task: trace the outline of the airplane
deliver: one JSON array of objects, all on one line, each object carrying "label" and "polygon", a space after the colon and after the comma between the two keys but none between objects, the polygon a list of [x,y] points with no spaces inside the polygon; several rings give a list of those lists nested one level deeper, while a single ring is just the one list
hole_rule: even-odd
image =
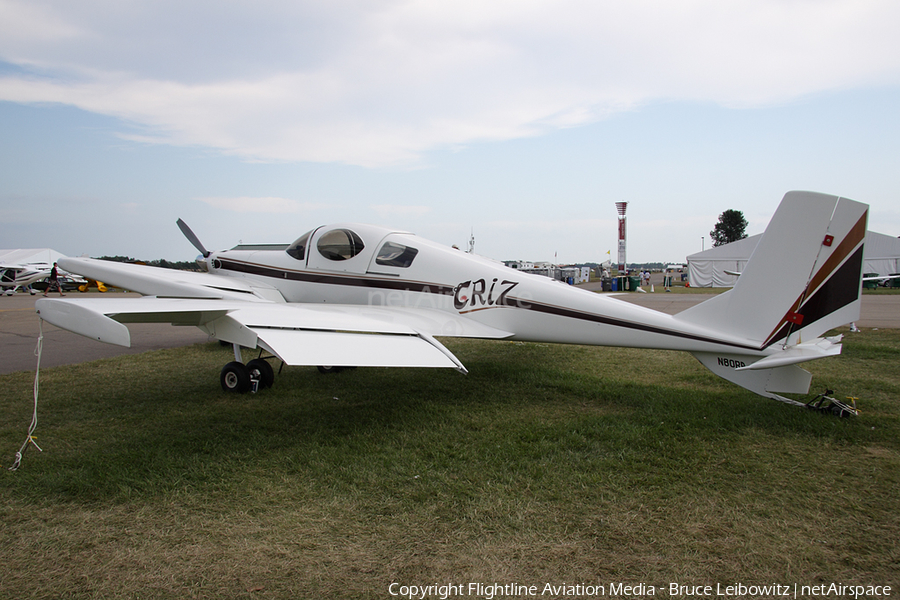
[{"label": "airplane", "polygon": [[890,282],[895,279],[900,278],[900,274],[894,274],[890,275],[886,275],[864,276],[862,282],[870,282],[872,281],[877,282],[877,285],[882,286],[886,286]]},{"label": "airplane", "polygon": [[14,295],[19,288],[29,291],[30,295],[35,295],[36,292],[31,285],[50,276],[51,265],[44,263],[34,263],[36,264],[19,265],[5,264],[0,266],[0,287],[5,295],[10,296]]},{"label": "airplane", "polygon": [[[466,367],[437,338],[460,337],[688,351],[715,374],[761,396],[803,406],[782,394],[808,394],[812,375],[797,364],[841,353],[841,336],[820,337],[831,329],[859,320],[863,251],[869,206],[845,198],[811,192],[787,192],[736,285],[730,290],[673,316],[534,275],[521,273],[489,259],[431,242],[408,232],[370,225],[344,223],[318,227],[278,250],[237,249],[209,252],[183,220],[177,224],[198,251],[205,273],[178,271],[80,258],[60,258],[64,269],[143,294],[141,298],[55,298],[36,301],[39,317],[58,327],[104,342],[130,346],[129,322],[157,322],[194,326],[234,348],[234,359],[222,368],[219,381],[226,392],[247,392],[272,386],[275,375],[269,360],[280,360],[283,364],[316,366],[328,373],[347,367],[449,367],[466,374]],[[260,357],[243,364],[240,348],[260,349]]]},{"label": "airplane", "polygon": [[[900,278],[900,274],[883,276],[881,275],[871,276],[865,276],[862,278],[862,282],[867,282],[874,281],[878,282],[878,285],[884,285],[894,279]],[[728,275],[739,277],[741,276],[742,272],[732,270],[724,269],[723,272]]]},{"label": "airplane", "polygon": [[108,291],[108,287],[101,281],[99,281],[92,279],[88,278],[84,280],[84,282],[79,284],[77,288],[79,292],[85,293],[89,291],[91,287],[95,287],[100,292],[104,293]]}]

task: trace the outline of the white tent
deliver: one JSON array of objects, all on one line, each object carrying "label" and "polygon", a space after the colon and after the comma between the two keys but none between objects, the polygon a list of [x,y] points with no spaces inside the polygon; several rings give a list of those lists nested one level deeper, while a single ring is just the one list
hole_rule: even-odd
[{"label": "white tent", "polygon": [[[695,287],[732,287],[738,277],[725,274],[725,270],[741,273],[762,235],[760,234],[691,255],[687,257],[690,286]],[[869,231],[865,243],[863,272],[884,275],[900,273],[900,239],[891,236]]]},{"label": "white tent", "polygon": [[58,252],[49,248],[42,248],[38,249],[0,249],[0,265],[9,266],[21,266],[39,264],[46,264],[50,266],[60,258],[66,256]]},{"label": "white tent", "polygon": [[880,275],[900,274],[900,238],[890,236],[869,231],[867,235],[864,253],[864,273],[874,273]]},{"label": "white tent", "polygon": [[758,234],[735,242],[716,247],[688,256],[688,276],[691,287],[733,287],[738,277],[725,273],[726,270],[739,273],[743,271],[749,258],[756,246],[762,234]]}]

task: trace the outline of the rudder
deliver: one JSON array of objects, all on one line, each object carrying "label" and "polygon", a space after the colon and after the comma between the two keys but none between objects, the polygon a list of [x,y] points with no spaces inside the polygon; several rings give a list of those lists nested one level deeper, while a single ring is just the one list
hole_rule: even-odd
[{"label": "rudder", "polygon": [[846,324],[859,318],[864,243],[867,219],[867,205],[840,197],[810,192],[789,192],[784,197],[736,284],[732,290],[678,314],[676,318],[743,338],[764,349],[776,343],[791,346],[816,337],[832,328]]}]

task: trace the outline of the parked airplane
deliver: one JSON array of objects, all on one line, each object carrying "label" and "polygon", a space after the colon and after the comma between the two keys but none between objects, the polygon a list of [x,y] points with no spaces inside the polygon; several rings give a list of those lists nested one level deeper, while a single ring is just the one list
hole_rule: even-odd
[{"label": "parked airplane", "polygon": [[436,337],[465,337],[680,350],[689,352],[714,373],[762,396],[794,403],[779,393],[807,394],[812,376],[796,364],[841,353],[840,337],[820,338],[826,331],[859,319],[862,261],[868,206],[847,199],[809,192],[791,192],[786,194],[735,288],[673,316],[508,268],[499,263],[422,239],[410,233],[367,225],[345,224],[317,227],[282,250],[228,250],[210,253],[182,221],[178,225],[201,254],[208,273],[193,273],[79,258],[59,259],[64,269],[144,294],[146,298],[42,299],[35,304],[40,317],[57,326],[105,342],[129,346],[128,322],[160,322],[196,326],[210,335],[234,345],[236,359],[223,367],[220,378],[223,389],[243,392],[273,385],[274,371],[265,358],[242,363],[239,347],[260,348],[289,365],[423,367],[451,367],[465,373],[465,367]]},{"label": "parked airplane", "polygon": [[[900,278],[900,274],[883,276],[881,275],[871,276],[865,276],[862,278],[862,282],[869,282],[873,281],[878,282],[878,285],[885,285],[894,279]],[[739,277],[741,276],[742,272],[725,269],[722,271],[728,275]]]},{"label": "parked airplane", "polygon": [[16,265],[8,264],[0,265],[0,287],[5,295],[10,296],[16,293],[19,288],[26,290],[33,296],[36,292],[31,286],[36,282],[46,278],[50,275],[51,266],[47,264],[44,263],[40,264]]}]

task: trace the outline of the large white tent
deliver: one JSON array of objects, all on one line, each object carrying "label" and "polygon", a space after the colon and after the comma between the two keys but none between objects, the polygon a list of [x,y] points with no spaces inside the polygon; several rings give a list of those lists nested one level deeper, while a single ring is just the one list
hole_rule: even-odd
[{"label": "large white tent", "polygon": [[869,231],[867,235],[864,253],[864,272],[881,275],[900,274],[900,238],[890,236]]},{"label": "large white tent", "polygon": [[49,248],[41,248],[39,249],[0,249],[0,265],[7,266],[20,266],[40,264],[44,264],[51,265],[64,255],[56,251]]},{"label": "large white tent", "polygon": [[691,287],[732,287],[737,280],[737,276],[726,274],[726,270],[738,273],[742,272],[762,234],[758,234],[735,242],[719,246],[688,256],[688,278]]},{"label": "large white tent", "polygon": [[[690,285],[694,287],[732,287],[738,278],[724,271],[741,273],[763,234],[759,234],[728,244],[690,255],[687,259]],[[900,238],[869,231],[866,235],[863,272],[867,274],[887,275],[900,273]]]}]

